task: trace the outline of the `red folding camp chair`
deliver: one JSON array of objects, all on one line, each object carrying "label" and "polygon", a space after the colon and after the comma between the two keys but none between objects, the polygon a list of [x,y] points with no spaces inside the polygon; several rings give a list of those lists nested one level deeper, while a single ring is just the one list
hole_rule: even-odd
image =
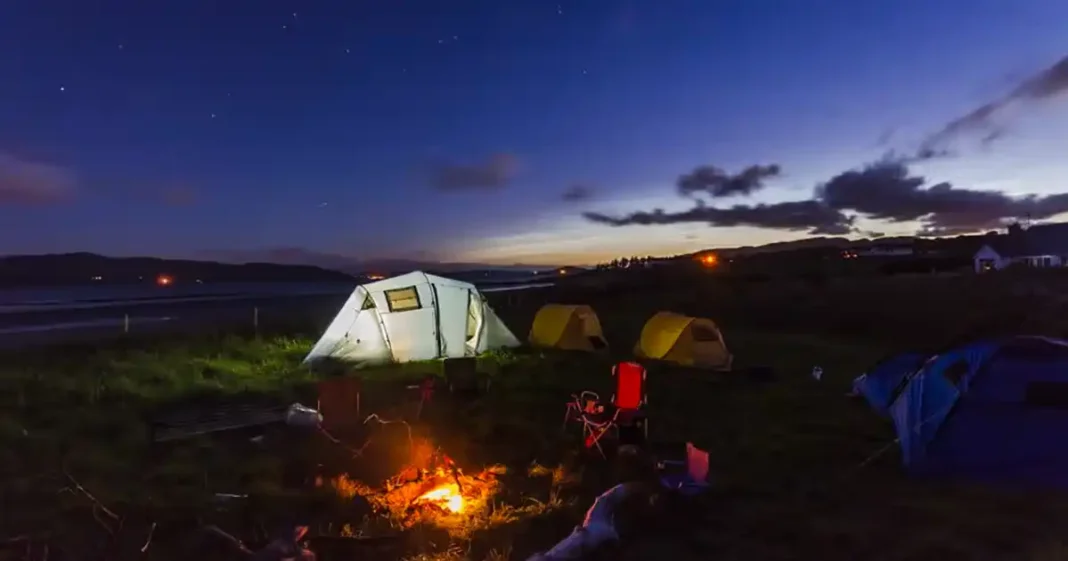
[{"label": "red folding camp chair", "polygon": [[577,420],[582,424],[585,448],[595,448],[604,456],[600,442],[605,435],[613,432],[618,435],[620,425],[630,426],[639,425],[647,437],[647,422],[643,407],[646,402],[644,387],[646,376],[645,368],[635,362],[624,362],[613,367],[613,375],[616,379],[616,391],[611,399],[612,411],[609,415],[594,392],[583,392],[577,396],[573,395],[573,401],[569,403],[565,415],[565,426],[568,420]]},{"label": "red folding camp chair", "polygon": [[612,404],[615,409],[614,419],[617,425],[630,426],[636,426],[640,427],[645,437],[648,438],[648,425],[644,407],[647,403],[647,396],[645,390],[646,370],[641,364],[634,362],[622,362],[613,367],[613,375],[616,379],[617,386],[616,391],[612,398]]},{"label": "red folding camp chair", "polygon": [[323,416],[323,425],[328,431],[345,430],[361,426],[364,420],[361,415],[361,379],[347,376],[332,378],[321,381],[317,384],[318,396],[317,409]]}]

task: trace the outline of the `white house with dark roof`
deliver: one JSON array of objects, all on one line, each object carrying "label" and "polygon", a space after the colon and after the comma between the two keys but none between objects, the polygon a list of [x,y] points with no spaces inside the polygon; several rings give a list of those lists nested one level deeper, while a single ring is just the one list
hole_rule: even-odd
[{"label": "white house with dark roof", "polygon": [[1068,262],[1068,223],[1055,223],[1033,226],[1019,233],[992,237],[983,244],[974,256],[974,268],[977,273],[999,270],[1016,263],[1038,268],[1064,267]]}]

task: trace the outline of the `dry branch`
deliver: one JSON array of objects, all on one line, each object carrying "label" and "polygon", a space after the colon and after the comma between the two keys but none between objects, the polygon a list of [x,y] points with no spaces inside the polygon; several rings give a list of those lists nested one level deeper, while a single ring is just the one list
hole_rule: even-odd
[{"label": "dry branch", "polygon": [[380,418],[377,414],[372,414],[365,418],[364,425],[371,421],[374,421],[382,425],[395,424],[403,424],[407,431],[410,452],[414,454],[416,450],[412,429],[408,422],[401,420],[389,420]]},{"label": "dry branch", "polygon": [[230,544],[238,551],[244,554],[252,556],[254,552],[247,548],[240,540],[216,526],[212,525],[208,525],[203,528],[205,532],[220,538]]},{"label": "dry branch", "polygon": [[110,517],[112,520],[119,521],[120,517],[104,505],[91,493],[83,486],[71,475],[67,471],[63,471],[64,476],[74,485],[74,488],[93,503],[94,507],[98,509]]},{"label": "dry branch", "polygon": [[333,443],[347,450],[356,458],[362,457],[364,451],[371,442],[370,437],[358,450],[347,445],[339,439],[335,437],[324,428],[321,425],[318,429],[321,434]]},{"label": "dry branch", "polygon": [[152,540],[157,524],[154,521],[151,526],[145,543],[140,551],[143,553],[147,552],[147,551],[151,544]]}]

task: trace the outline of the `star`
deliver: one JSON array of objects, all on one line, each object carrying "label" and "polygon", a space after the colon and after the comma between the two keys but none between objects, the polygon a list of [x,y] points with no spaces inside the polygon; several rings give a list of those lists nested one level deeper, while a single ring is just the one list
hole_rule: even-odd
[{"label": "star", "polygon": [[283,30],[288,29],[288,25],[283,24],[282,27]]},{"label": "star", "polygon": [[557,7],[557,14],[562,16],[563,12],[561,5],[558,4]]},{"label": "star", "polygon": [[587,75],[588,73],[588,71],[584,69],[582,72],[583,75]]},{"label": "star", "polygon": [[124,50],[124,46],[123,44],[119,44],[118,47],[119,50]]},{"label": "star", "polygon": [[59,89],[62,92],[66,91],[65,90],[65,86],[60,86]]},{"label": "star", "polygon": [[458,37],[457,35],[453,35],[452,37],[454,41],[458,41]]},{"label": "star", "polygon": [[210,116],[211,119],[215,119],[216,118],[216,114],[215,113],[211,113]]},{"label": "star", "polygon": [[348,48],[345,49],[346,54],[352,53],[350,52],[352,51]]},{"label": "star", "polygon": [[438,39],[438,44],[443,44],[444,42],[444,40],[442,39]]},{"label": "star", "polygon": [[299,15],[295,12],[294,13],[293,11],[292,16],[295,20],[298,16]]}]

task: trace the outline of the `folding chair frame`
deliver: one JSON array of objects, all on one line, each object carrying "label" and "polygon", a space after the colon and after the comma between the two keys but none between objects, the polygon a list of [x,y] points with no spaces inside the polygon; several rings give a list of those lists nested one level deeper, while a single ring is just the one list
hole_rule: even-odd
[{"label": "folding chair frame", "polygon": [[415,417],[417,421],[421,419],[422,412],[427,404],[432,401],[433,396],[435,392],[436,386],[434,376],[427,376],[418,384],[408,385],[407,390],[416,390],[418,393],[419,400],[416,406]]},{"label": "folding chair frame", "polygon": [[618,414],[618,409],[612,417],[601,421],[595,421],[585,414],[582,416],[584,444],[586,448],[591,448],[595,447],[603,458],[607,457],[602,447],[600,442],[603,436],[614,428],[618,434],[618,424],[617,420]]},{"label": "folding chair frame", "polygon": [[616,419],[615,415],[609,418],[595,419],[594,415],[602,414],[604,406],[598,393],[590,391],[584,391],[579,394],[572,394],[572,400],[567,403],[563,424],[565,429],[570,421],[577,421],[581,423],[585,448],[596,448],[601,455],[605,457],[604,451],[600,444],[600,439],[615,425]]},{"label": "folding chair frame", "polygon": [[[596,404],[600,407],[600,398],[597,393],[590,391],[584,391],[577,395],[572,394],[572,401],[568,403],[564,418],[565,429],[569,420],[577,420],[582,423],[585,448],[596,448],[602,457],[606,457],[601,442],[602,438],[613,430],[618,438],[621,417],[636,413],[640,414],[640,420],[645,438],[648,439],[648,418],[642,409],[647,403],[647,395],[645,391],[645,385],[647,378],[647,372],[643,366],[637,363],[629,363],[641,368],[641,398],[636,406],[621,408],[617,406],[617,393],[613,393],[610,403],[615,407],[611,417],[597,419],[592,416],[602,411],[589,411],[589,405]],[[617,381],[617,391],[618,393],[619,369],[621,363],[613,366],[612,375]]]},{"label": "folding chair frame", "polygon": [[588,408],[591,405],[601,406],[601,400],[599,396],[596,392],[588,391],[583,391],[579,394],[572,394],[572,401],[567,403],[564,417],[563,426],[566,429],[568,422],[574,420],[580,420],[584,414],[593,413],[596,411],[589,411]]}]

